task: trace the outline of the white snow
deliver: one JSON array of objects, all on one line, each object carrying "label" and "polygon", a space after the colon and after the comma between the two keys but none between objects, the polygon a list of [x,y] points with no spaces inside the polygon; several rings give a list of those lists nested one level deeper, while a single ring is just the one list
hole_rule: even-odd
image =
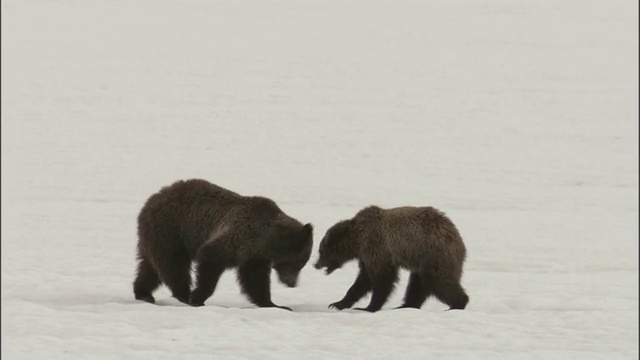
[{"label": "white snow", "polygon": [[[638,346],[638,2],[631,0],[437,0],[425,1],[293,0],[94,0],[2,0],[2,356],[7,359],[503,359],[637,359]],[[199,309],[179,304],[164,287],[156,293],[158,306],[134,301],[131,286],[135,267],[136,215],[149,194],[178,179],[202,177],[240,193],[270,196],[291,216],[315,224],[315,247],[329,226],[366,206],[432,205],[446,212],[460,228],[469,252],[462,283],[472,299],[465,311],[443,311],[447,307],[431,298],[421,310],[390,310],[400,304],[407,278],[406,271],[384,310],[374,314],[329,310],[326,305],[341,298],[356,277],[355,263],[327,276],[307,265],[298,288],[289,289],[273,281],[273,301],[294,308],[294,312],[254,308],[240,293],[232,271],[224,274],[214,295]]]}]

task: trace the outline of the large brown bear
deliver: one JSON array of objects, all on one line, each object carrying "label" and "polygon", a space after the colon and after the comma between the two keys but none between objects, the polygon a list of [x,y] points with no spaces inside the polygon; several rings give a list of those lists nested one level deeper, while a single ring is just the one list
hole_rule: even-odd
[{"label": "large brown bear", "polygon": [[460,284],[463,265],[466,258],[466,248],[456,227],[446,215],[433,207],[404,207],[385,209],[375,206],[369,206],[359,211],[352,219],[340,221],[329,229],[321,241],[316,269],[325,268],[328,275],[348,261],[355,259],[359,260],[359,273],[355,281],[342,300],[328,306],[340,310],[351,307],[371,290],[371,301],[367,308],[359,309],[374,312],[380,310],[390,295],[398,279],[399,268],[404,268],[411,272],[403,304],[400,308],[419,308],[431,294],[454,309],[464,309],[470,299]]},{"label": "large brown bear", "polygon": [[[201,306],[213,293],[221,275],[226,269],[237,268],[238,281],[242,291],[252,303],[260,307],[276,307],[291,310],[287,307],[275,305],[271,300],[270,287],[271,268],[275,269],[281,282],[290,287],[296,287],[300,271],[309,260],[312,247],[312,224],[303,224],[286,214],[270,199],[257,196],[243,196],[200,179],[174,182],[176,183],[162,189],[148,199],[138,216],[137,275],[133,285],[134,294],[136,299],[154,303],[153,291],[163,283],[171,290],[173,297],[186,304]],[[192,261],[197,263],[195,288],[191,291],[191,277],[190,273]]]}]

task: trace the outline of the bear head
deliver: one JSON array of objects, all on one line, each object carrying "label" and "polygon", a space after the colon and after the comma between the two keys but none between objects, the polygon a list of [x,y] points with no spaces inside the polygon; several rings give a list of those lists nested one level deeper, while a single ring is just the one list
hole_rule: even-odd
[{"label": "bear head", "polygon": [[335,270],[342,267],[346,262],[354,259],[357,255],[355,249],[355,243],[352,235],[353,231],[352,220],[344,220],[337,223],[328,229],[321,242],[319,248],[319,257],[314,267],[319,270],[324,268],[327,275],[331,274]]},{"label": "bear head", "polygon": [[296,287],[298,282],[299,274],[302,269],[307,263],[311,256],[313,241],[313,228],[312,224],[308,223],[302,226],[278,225],[274,227],[275,233],[273,238],[271,251],[272,263],[272,267],[276,272],[280,282],[289,287]]}]

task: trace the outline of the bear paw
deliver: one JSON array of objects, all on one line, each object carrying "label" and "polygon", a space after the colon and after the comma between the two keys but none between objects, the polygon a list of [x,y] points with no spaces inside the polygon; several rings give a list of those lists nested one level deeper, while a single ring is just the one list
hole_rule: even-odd
[{"label": "bear paw", "polygon": [[292,309],[288,307],[284,306],[279,306],[273,303],[268,303],[266,304],[256,304],[261,308],[277,308],[285,310],[292,311]]},{"label": "bear paw", "polygon": [[142,301],[153,304],[155,303],[155,298],[151,295],[136,295],[135,298],[137,300]]},{"label": "bear paw", "polygon": [[354,308],[354,310],[364,311],[372,313],[377,311],[378,310],[367,308]]},{"label": "bear paw", "polygon": [[396,310],[399,309],[420,309],[420,306],[412,305],[403,304],[403,305],[394,308],[392,308]]},{"label": "bear paw", "polygon": [[199,307],[204,306],[204,301],[198,298],[192,294],[189,299],[188,304],[191,306],[195,307]]},{"label": "bear paw", "polygon": [[346,308],[347,308],[351,307],[339,301],[340,302],[335,302],[329,305],[328,308],[333,309],[342,310]]}]

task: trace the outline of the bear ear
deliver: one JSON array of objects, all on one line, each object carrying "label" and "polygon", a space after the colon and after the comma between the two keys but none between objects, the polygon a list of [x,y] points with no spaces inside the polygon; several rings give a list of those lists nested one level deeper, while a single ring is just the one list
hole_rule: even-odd
[{"label": "bear ear", "polygon": [[306,223],[302,228],[303,233],[308,236],[311,236],[313,233],[313,225],[310,223]]},{"label": "bear ear", "polygon": [[335,224],[333,228],[334,232],[333,234],[338,237],[342,237],[347,235],[349,231],[349,230],[352,226],[353,221],[351,220],[343,220]]}]

